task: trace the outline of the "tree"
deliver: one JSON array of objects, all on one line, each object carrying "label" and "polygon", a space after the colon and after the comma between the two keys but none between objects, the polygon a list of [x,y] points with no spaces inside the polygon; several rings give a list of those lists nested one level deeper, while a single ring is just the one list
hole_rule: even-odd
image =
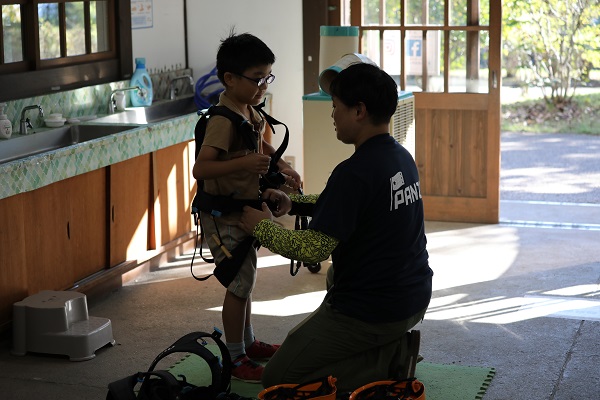
[{"label": "tree", "polygon": [[569,102],[580,84],[588,79],[591,68],[600,66],[600,38],[598,32],[600,21],[600,0],[514,0],[504,2],[505,22],[503,32],[505,48],[517,57],[518,65],[531,70],[535,80],[535,84],[541,87],[545,101],[556,105]]}]

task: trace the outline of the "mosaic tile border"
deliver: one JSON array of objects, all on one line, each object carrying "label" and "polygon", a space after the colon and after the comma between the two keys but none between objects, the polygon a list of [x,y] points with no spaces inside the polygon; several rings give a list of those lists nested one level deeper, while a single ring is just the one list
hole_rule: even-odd
[{"label": "mosaic tile border", "polygon": [[[85,87],[78,89],[15,100],[6,101],[5,113],[12,124],[13,134],[18,134],[19,130],[20,113],[26,105],[42,105],[45,117],[52,113],[62,113],[66,118],[99,115],[107,114],[109,97],[112,90],[129,86],[129,80]],[[192,76],[192,69],[180,69],[151,74],[153,84],[155,100],[168,99],[170,95],[169,84],[172,79],[179,76],[188,75]],[[193,88],[184,80],[176,80],[175,85],[179,91],[180,96],[193,93]],[[35,128],[43,126],[44,122],[38,115],[37,111],[31,110],[27,114]]]},{"label": "mosaic tile border", "polygon": [[0,199],[40,188],[47,185],[78,175],[145,154],[194,139],[194,128],[198,118],[195,112],[188,115],[149,125],[139,126],[131,126],[132,129],[87,142],[13,161],[0,165]]}]

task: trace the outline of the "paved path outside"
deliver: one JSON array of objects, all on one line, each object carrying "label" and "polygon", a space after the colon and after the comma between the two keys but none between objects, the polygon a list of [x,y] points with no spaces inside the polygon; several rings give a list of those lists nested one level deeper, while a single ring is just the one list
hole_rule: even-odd
[{"label": "paved path outside", "polygon": [[501,133],[501,200],[513,200],[600,204],[600,136],[571,134]]}]

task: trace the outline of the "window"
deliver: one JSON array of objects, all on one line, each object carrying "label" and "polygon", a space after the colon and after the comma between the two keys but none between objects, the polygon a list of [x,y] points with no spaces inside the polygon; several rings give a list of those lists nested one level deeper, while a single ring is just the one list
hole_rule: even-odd
[{"label": "window", "polygon": [[130,0],[0,0],[1,11],[0,44],[0,101],[22,98],[125,79],[131,76],[132,69]]}]

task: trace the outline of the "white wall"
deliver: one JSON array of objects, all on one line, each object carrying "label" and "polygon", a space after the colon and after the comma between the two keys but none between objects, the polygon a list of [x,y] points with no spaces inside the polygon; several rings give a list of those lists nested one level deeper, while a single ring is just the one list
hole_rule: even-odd
[{"label": "white wall", "polygon": [[[215,65],[216,53],[221,40],[228,36],[233,27],[236,33],[248,32],[258,37],[268,45],[277,57],[272,70],[277,79],[268,89],[273,94],[272,113],[274,117],[287,124],[290,131],[290,141],[285,155],[295,156],[297,170],[301,175],[303,170],[302,109],[303,81],[302,0],[222,0],[218,1],[200,0],[187,0],[188,26],[188,49],[189,67],[193,69],[193,74],[195,79],[210,71]],[[185,58],[183,16],[184,0],[153,0],[153,28],[133,30],[133,57],[146,57],[148,68],[155,70],[179,64],[185,66]],[[278,128],[273,138],[273,146],[278,147],[285,133]]]},{"label": "white wall", "polygon": [[183,0],[152,0],[153,10],[153,26],[149,28],[132,29],[133,58],[142,57],[146,57],[146,68],[154,71],[166,69],[171,69],[179,64],[181,67],[185,67],[185,49],[183,16],[184,4]]}]

